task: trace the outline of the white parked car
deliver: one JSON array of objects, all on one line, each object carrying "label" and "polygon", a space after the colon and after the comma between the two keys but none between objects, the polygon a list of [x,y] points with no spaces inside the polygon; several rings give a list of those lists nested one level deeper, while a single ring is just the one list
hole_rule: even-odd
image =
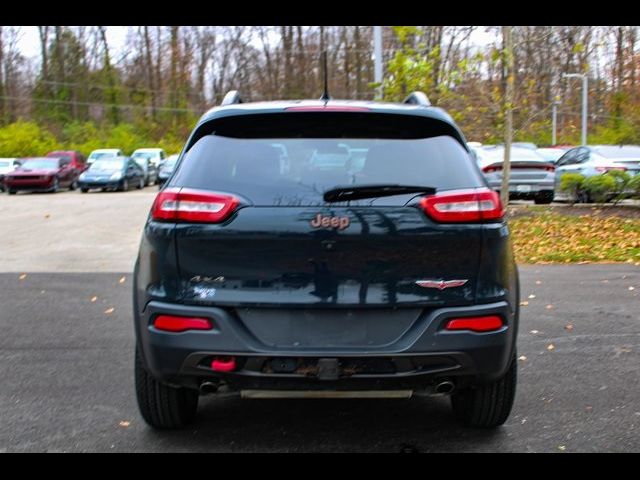
[{"label": "white parked car", "polygon": [[161,163],[163,163],[167,156],[166,152],[160,148],[142,148],[135,150],[131,156],[135,160],[141,159],[143,158],[149,160],[154,166],[159,167]]},{"label": "white parked car", "polygon": [[19,160],[15,158],[0,158],[0,191],[4,191],[4,175],[15,170],[21,164]]},{"label": "white parked car", "polygon": [[[561,177],[569,173],[576,173],[588,177],[602,174],[614,170],[625,171],[631,176],[640,174],[640,145],[594,145],[576,147],[569,150],[556,162],[556,183],[558,188],[561,183]],[[562,192],[556,187],[556,198],[560,200],[572,200],[567,192]],[[587,194],[583,193],[576,199],[580,202],[590,202],[591,200]]]},{"label": "white parked car", "polygon": [[[552,202],[554,197],[555,167],[552,162],[547,161],[534,150],[527,147],[512,147],[510,160],[509,199],[534,200],[536,204],[547,204]],[[502,184],[502,172],[504,157],[504,146],[499,146],[474,149],[478,164],[491,188],[499,191]]]},{"label": "white parked car", "polygon": [[97,149],[92,151],[87,158],[87,164],[91,164],[94,161],[98,159],[104,159],[108,158],[115,157],[125,156],[121,149]]}]

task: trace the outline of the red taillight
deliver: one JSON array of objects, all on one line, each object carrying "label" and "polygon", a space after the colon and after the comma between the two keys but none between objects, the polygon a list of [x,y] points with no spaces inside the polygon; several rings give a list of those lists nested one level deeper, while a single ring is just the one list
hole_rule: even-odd
[{"label": "red taillight", "polygon": [[181,332],[189,330],[210,330],[214,327],[210,319],[203,318],[185,317],[166,315],[160,315],[154,319],[153,325],[156,329],[171,332]]},{"label": "red taillight", "polygon": [[485,316],[481,317],[469,317],[449,320],[444,328],[451,331],[458,330],[468,330],[476,332],[484,332],[497,330],[503,327],[503,323],[502,318],[498,316]]},{"label": "red taillight", "polygon": [[214,223],[222,222],[238,207],[239,201],[235,196],[197,190],[176,188],[163,190],[157,196],[152,207],[152,219],[157,220]]},{"label": "red taillight", "polygon": [[486,166],[488,167],[485,167],[481,170],[485,173],[490,173],[503,170],[501,166]]},{"label": "red taillight", "polygon": [[228,372],[232,371],[236,369],[236,362],[234,357],[217,357],[212,361],[211,366],[212,370],[220,372]]},{"label": "red taillight", "polygon": [[435,221],[445,223],[457,223],[499,219],[503,217],[504,212],[500,198],[497,192],[487,189],[481,189],[463,190],[442,192],[435,195],[424,197],[420,200],[420,205],[426,213]]},{"label": "red taillight", "polygon": [[545,170],[549,172],[554,172],[555,170],[555,166],[547,166],[546,168],[545,166]]},{"label": "red taillight", "polygon": [[624,167],[595,167],[595,170],[600,173],[606,173],[606,172],[614,170],[624,171],[628,170]]}]

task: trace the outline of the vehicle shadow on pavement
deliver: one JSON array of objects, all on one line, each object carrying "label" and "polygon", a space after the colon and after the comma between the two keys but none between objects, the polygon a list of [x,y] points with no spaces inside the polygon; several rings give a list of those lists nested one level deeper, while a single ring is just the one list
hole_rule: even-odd
[{"label": "vehicle shadow on pavement", "polygon": [[[197,426],[163,436],[168,448],[177,447],[181,449],[191,447],[198,451],[255,451],[262,452],[277,451],[300,452],[420,452],[481,450],[490,451],[504,440],[504,429],[486,430],[465,428],[453,417],[447,397],[414,398],[406,400],[356,399],[304,400],[242,400],[238,398],[213,399],[201,397]],[[159,441],[156,434],[153,441]]]}]

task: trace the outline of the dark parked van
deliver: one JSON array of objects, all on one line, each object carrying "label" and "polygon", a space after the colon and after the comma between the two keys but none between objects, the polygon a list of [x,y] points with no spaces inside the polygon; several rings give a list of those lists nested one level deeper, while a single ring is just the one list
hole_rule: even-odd
[{"label": "dark parked van", "polygon": [[488,187],[459,129],[447,113],[430,105],[425,95],[417,91],[400,104],[335,100],[241,103],[236,92],[229,92],[222,105],[203,115],[180,154],[175,172],[157,196],[145,226],[134,276],[134,312],[137,343],[135,369],[138,404],[145,421],[157,428],[179,428],[195,418],[199,395],[235,392],[244,398],[329,397],[407,398],[413,395],[448,394],[457,417],[470,426],[494,427],[504,423],[510,412],[516,388],[516,339],[518,327],[519,283],[508,230],[499,196]]}]

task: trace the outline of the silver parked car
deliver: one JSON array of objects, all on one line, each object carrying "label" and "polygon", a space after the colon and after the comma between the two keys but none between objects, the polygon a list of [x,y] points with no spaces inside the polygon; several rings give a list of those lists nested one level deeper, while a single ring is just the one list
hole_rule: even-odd
[{"label": "silver parked car", "polygon": [[[559,188],[562,176],[568,173],[577,173],[587,177],[598,175],[614,170],[626,171],[631,175],[640,174],[640,146],[632,145],[615,146],[609,145],[579,146],[569,150],[556,162],[556,198],[560,200],[572,200],[567,193],[561,192]],[[577,200],[590,201],[586,197]]]},{"label": "silver parked car", "polygon": [[[534,200],[536,204],[547,204],[552,202],[554,197],[555,168],[552,162],[547,161],[534,150],[529,148],[511,147],[511,170],[509,182],[509,199],[515,199]],[[502,172],[504,160],[504,146],[495,146],[474,149],[478,164],[491,188],[495,190],[500,190],[502,185]]]}]

